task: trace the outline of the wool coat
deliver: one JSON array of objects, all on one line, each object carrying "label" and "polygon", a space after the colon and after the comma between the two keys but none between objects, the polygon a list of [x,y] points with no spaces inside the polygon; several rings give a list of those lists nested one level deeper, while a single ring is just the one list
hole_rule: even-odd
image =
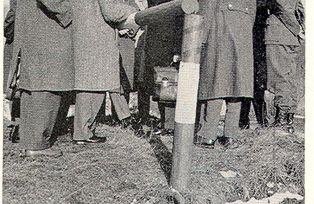
[{"label": "wool coat", "polygon": [[132,13],[136,12],[138,10],[122,1],[104,0],[88,0],[74,0],[72,4],[73,26],[74,57],[75,67],[75,90],[100,91],[105,91],[119,89],[120,87],[120,70],[118,42],[117,43],[118,37],[116,29],[116,25],[124,21]]},{"label": "wool coat", "polygon": [[83,91],[104,91],[119,90],[120,86],[119,65],[119,52],[117,44],[117,37],[116,26],[125,20],[132,13],[136,12],[137,9],[125,3],[121,0],[117,2],[113,0],[75,0],[71,1],[65,0],[39,0],[47,10],[51,12],[50,17],[58,23],[60,28],[71,27],[70,38],[67,43],[71,43],[71,55],[67,56],[74,66],[74,75],[70,81],[73,81],[73,89]]},{"label": "wool coat", "polygon": [[256,1],[248,0],[205,0],[200,2],[200,14],[204,16],[202,53],[199,88],[199,100],[205,100],[222,98],[247,97],[253,97],[253,42],[252,35],[255,18],[256,8]]},{"label": "wool coat", "polygon": [[32,91],[68,91],[73,89],[74,85],[74,70],[72,54],[71,25],[65,27],[59,26],[60,22],[53,20],[54,18],[51,12],[40,3],[40,0],[17,0],[17,4],[14,27],[14,41],[12,57],[10,64],[10,69],[16,69],[18,64],[18,55],[21,55],[20,66],[20,78],[19,87],[22,89]]}]

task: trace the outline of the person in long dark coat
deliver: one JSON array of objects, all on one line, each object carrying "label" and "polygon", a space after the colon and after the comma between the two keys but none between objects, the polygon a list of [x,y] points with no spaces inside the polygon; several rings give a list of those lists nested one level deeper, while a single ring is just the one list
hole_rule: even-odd
[{"label": "person in long dark coat", "polygon": [[201,65],[199,88],[199,100],[205,102],[201,108],[201,112],[205,113],[200,119],[200,131],[197,133],[202,136],[201,143],[212,145],[216,138],[217,129],[220,118],[219,116],[221,111],[222,100],[226,100],[227,108],[225,117],[224,134],[224,140],[225,144],[234,144],[233,142],[239,133],[239,119],[242,99],[253,97],[253,44],[252,35],[256,9],[256,1],[248,0],[229,0],[225,1],[219,0],[207,0],[200,2],[200,14],[204,15],[204,36]]},{"label": "person in long dark coat", "polygon": [[253,44],[254,66],[254,96],[253,100],[248,100],[242,101],[241,113],[240,122],[240,127],[244,129],[250,129],[250,119],[249,115],[252,103],[254,111],[256,118],[259,127],[263,128],[268,126],[267,109],[265,99],[265,91],[267,87],[267,73],[266,56],[265,33],[266,21],[268,14],[266,5],[266,1],[262,0],[257,0],[257,6],[256,17],[254,26],[253,31]]},{"label": "person in long dark coat", "polygon": [[[27,156],[47,155],[48,156],[59,156],[62,154],[60,150],[51,148],[52,142],[52,132],[57,118],[58,110],[64,105],[60,103],[66,96],[68,91],[73,90],[74,84],[74,71],[72,58],[71,29],[70,22],[65,19],[58,22],[52,19],[53,13],[48,10],[39,1],[33,0],[18,0],[15,15],[13,52],[10,67],[15,73],[19,72],[19,89],[21,92],[21,100],[20,127],[19,132],[21,145],[22,155]],[[12,88],[11,79],[9,76],[8,83],[8,89]],[[19,60],[17,59],[20,55],[20,66],[18,66]]]}]

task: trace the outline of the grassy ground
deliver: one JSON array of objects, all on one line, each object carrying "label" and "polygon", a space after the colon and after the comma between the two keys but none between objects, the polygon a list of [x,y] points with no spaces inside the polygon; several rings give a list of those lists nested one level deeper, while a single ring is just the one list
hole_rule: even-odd
[{"label": "grassy ground", "polygon": [[[172,137],[137,138],[131,131],[105,125],[97,127],[101,135],[107,135],[108,141],[102,144],[79,146],[72,144],[69,135],[60,136],[56,146],[64,152],[64,157],[54,159],[43,157],[35,159],[29,158],[22,158],[18,156],[18,144],[11,143],[8,139],[8,129],[4,127],[3,203],[83,203],[134,203],[144,203],[148,204],[161,203],[167,203],[171,198],[168,183],[171,166],[171,159]],[[217,204],[240,199],[247,200],[251,197],[260,198],[266,197],[276,192],[283,192],[287,190],[304,196],[303,180],[304,168],[304,139],[302,130],[298,130],[298,136],[286,135],[275,135],[272,130],[255,131],[249,130],[244,132],[240,138],[243,143],[238,149],[225,149],[219,145],[212,149],[204,149],[194,146],[190,188],[194,203],[210,203]],[[228,174],[234,176],[223,176],[224,172]]]}]

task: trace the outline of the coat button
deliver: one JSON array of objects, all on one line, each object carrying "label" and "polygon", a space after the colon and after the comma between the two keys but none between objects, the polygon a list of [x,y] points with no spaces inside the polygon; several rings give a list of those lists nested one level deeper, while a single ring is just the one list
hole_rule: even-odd
[{"label": "coat button", "polygon": [[232,4],[229,4],[228,7],[230,9],[233,7]]},{"label": "coat button", "polygon": [[247,11],[250,9],[246,8],[244,9]]}]

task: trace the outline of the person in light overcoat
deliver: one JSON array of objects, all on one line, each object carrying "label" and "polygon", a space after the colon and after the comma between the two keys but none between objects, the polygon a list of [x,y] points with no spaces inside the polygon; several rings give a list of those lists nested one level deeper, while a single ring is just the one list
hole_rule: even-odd
[{"label": "person in light overcoat", "polygon": [[[127,19],[129,15],[137,11],[137,9],[129,5],[123,1],[97,0],[90,1],[80,0],[76,0],[72,7],[73,11],[74,41],[75,70],[79,72],[78,74],[76,71],[75,88],[77,90],[76,113],[75,125],[80,126],[75,129],[74,136],[74,140],[83,140],[87,141],[94,137],[93,133],[95,125],[94,121],[105,100],[105,91],[116,92],[120,92],[120,68],[118,42],[118,34],[116,28],[117,25]],[[90,108],[90,112],[86,111]]]},{"label": "person in light overcoat", "polygon": [[77,143],[93,143],[104,142],[106,138],[96,136],[95,131],[98,116],[104,111],[105,103],[105,92],[120,92],[119,51],[117,44],[118,35],[117,28],[122,22],[126,21],[129,15],[136,12],[138,10],[123,1],[105,0],[96,0],[88,1],[82,0],[66,1],[60,0],[56,1],[48,0],[42,0],[47,8],[53,9],[55,14],[60,14],[60,16],[68,15],[73,27],[72,37],[73,45],[73,58],[75,70],[74,81],[74,88],[76,95],[75,115],[73,140]]},{"label": "person in light overcoat", "polygon": [[53,20],[52,13],[43,6],[39,0],[17,0],[14,25],[14,39],[12,56],[10,64],[10,71],[11,75],[9,76],[7,90],[11,89],[15,86],[13,78],[19,71],[19,81],[18,88],[21,92],[21,102],[20,125],[19,131],[22,155],[27,156],[36,156],[40,155],[55,156],[59,156],[63,153],[58,149],[50,148],[53,142],[52,132],[56,121],[58,112],[66,103],[67,93],[74,89],[74,70],[72,54],[71,26],[69,21],[65,18],[58,21]]}]

